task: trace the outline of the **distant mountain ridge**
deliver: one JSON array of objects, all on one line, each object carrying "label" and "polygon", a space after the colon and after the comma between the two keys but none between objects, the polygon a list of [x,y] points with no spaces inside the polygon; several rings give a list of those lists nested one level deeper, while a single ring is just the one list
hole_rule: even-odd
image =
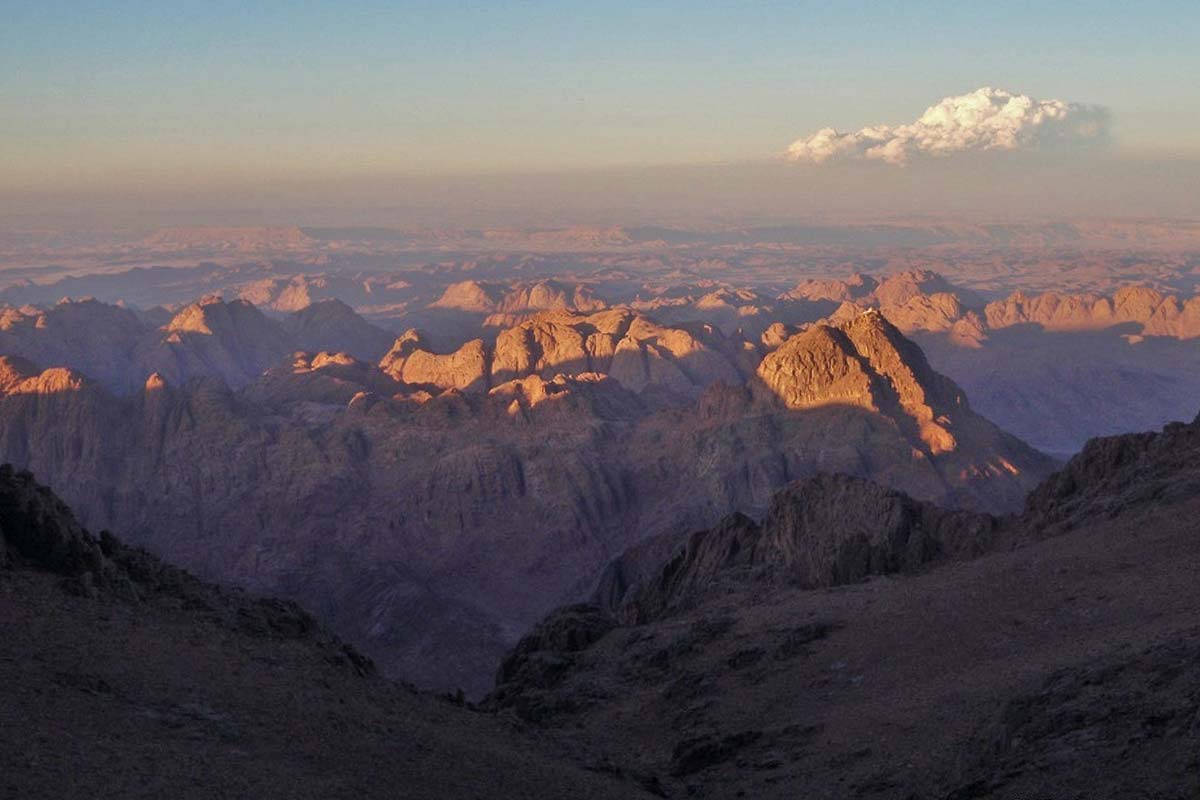
[{"label": "distant mountain ridge", "polygon": [[305,234],[301,228],[293,226],[250,226],[216,227],[197,226],[164,228],[140,240],[140,244],[150,247],[173,249],[203,248],[221,250],[251,251],[292,250],[309,248],[317,244],[319,240]]},{"label": "distant mountain ridge", "polygon": [[68,366],[88,375],[118,394],[139,391],[151,372],[178,386],[195,377],[214,377],[236,388],[246,384],[296,350],[315,349],[337,350],[373,360],[385,353],[393,337],[359,317],[349,306],[334,299],[315,303],[279,321],[269,318],[247,300],[225,301],[218,296],[207,296],[176,311],[162,327],[131,310],[91,300],[65,300],[47,309],[7,309],[0,313],[0,353],[18,355],[47,366]]}]

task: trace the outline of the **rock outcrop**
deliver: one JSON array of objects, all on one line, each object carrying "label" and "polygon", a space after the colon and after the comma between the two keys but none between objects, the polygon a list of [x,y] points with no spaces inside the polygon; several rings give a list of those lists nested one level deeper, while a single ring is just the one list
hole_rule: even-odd
[{"label": "rock outcrop", "polygon": [[380,362],[381,369],[396,380],[405,383],[425,387],[436,392],[448,389],[485,392],[489,384],[489,350],[480,338],[466,343],[450,354],[438,354],[430,351],[424,339],[418,331],[410,330],[396,341]]},{"label": "rock outcrop", "polygon": [[0,565],[27,564],[64,576],[75,577],[86,573],[93,580],[108,582],[114,569],[102,553],[99,542],[76,522],[68,507],[47,488],[36,483],[30,473],[17,473],[10,464],[0,465],[0,560]]},{"label": "rock outcrop", "polygon": [[1158,433],[1129,434],[1092,440],[1060,470],[1037,487],[1028,497],[1023,517],[1043,533],[1073,528],[1089,522],[1191,497],[1200,492],[1200,417],[1189,424],[1173,422]]},{"label": "rock outcrop", "polygon": [[291,343],[281,325],[269,319],[252,304],[245,301],[226,302],[216,297],[208,297],[183,309],[151,339],[143,343],[136,357],[139,372],[145,376],[155,371],[171,383],[182,384],[194,377],[216,376],[235,387],[248,383],[291,351]]},{"label": "rock outcrop", "polygon": [[1007,517],[945,509],[862,479],[841,475],[820,475],[793,483],[776,494],[761,524],[735,513],[713,528],[637,546],[610,563],[593,594],[594,602],[634,625],[658,619],[673,608],[692,603],[724,579],[784,582],[808,588],[847,584],[872,575],[917,571],[929,562],[975,557],[1004,544],[1035,541],[1114,518],[1143,513],[1159,505],[1180,503],[1200,496],[1200,416],[1190,424],[1172,423],[1159,433],[1130,434],[1093,440],[1061,469],[1049,476],[1029,493],[1022,514]]},{"label": "rock outcrop", "polygon": [[490,313],[495,310],[496,305],[503,296],[502,288],[496,285],[484,284],[478,281],[470,280],[449,285],[439,299],[432,303],[430,307],[481,313]]},{"label": "rock outcrop", "polygon": [[472,340],[450,354],[435,354],[419,331],[412,330],[399,337],[379,364],[388,374],[405,383],[428,386],[432,392],[453,389],[482,392],[499,384],[533,375],[550,378],[560,374],[577,376],[587,374],[607,375],[635,393],[653,389],[679,399],[693,399],[705,386],[718,381],[741,383],[739,349],[712,326],[664,327],[630,311],[616,309],[585,315],[567,311],[552,311],[535,314],[520,324],[500,332],[491,348],[481,340]]},{"label": "rock outcrop", "polygon": [[835,475],[823,475],[796,482],[777,494],[761,525],[740,514],[731,515],[715,528],[691,534],[658,572],[620,595],[603,584],[598,600],[609,605],[625,621],[636,624],[660,619],[669,609],[702,596],[713,583],[735,574],[753,575],[755,580],[780,581],[812,589],[855,582],[871,575],[916,571],[932,561],[978,555],[989,548],[1000,522],[989,515],[949,511],[860,479]]},{"label": "rock outcrop", "polygon": [[321,351],[346,353],[364,361],[378,361],[389,349],[394,339],[393,335],[367,322],[348,305],[337,298],[304,305],[283,320],[283,325],[291,340],[290,344],[295,348],[307,351]]},{"label": "rock outcrop", "polygon": [[978,422],[960,389],[930,367],[923,353],[878,311],[868,310],[836,326],[816,325],[793,335],[763,358],[757,372],[763,386],[788,408],[801,410],[829,406],[852,406],[887,415],[910,434],[916,447],[931,455],[952,452],[958,447],[951,420],[972,426]]}]

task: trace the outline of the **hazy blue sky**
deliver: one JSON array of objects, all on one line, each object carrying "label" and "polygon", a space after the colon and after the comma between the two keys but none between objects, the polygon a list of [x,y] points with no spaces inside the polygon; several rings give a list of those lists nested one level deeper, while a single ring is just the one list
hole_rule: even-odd
[{"label": "hazy blue sky", "polygon": [[1196,90],[1200,67],[1200,2],[840,2],[436,3],[0,2],[0,179],[11,191],[42,192],[64,187],[154,184],[364,175],[545,171],[772,159],[797,138],[829,124],[840,129],[910,121],[938,99],[989,85],[1046,98],[1104,105],[1111,111],[1114,148],[1157,158],[1200,154],[1200,112]]}]

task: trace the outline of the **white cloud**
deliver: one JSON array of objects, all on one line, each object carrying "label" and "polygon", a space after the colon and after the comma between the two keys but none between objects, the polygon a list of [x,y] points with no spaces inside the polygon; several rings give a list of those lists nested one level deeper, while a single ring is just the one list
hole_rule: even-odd
[{"label": "white cloud", "polygon": [[1038,100],[1004,90],[985,87],[964,95],[946,98],[927,109],[917,121],[895,127],[881,125],[863,128],[856,132],[841,132],[827,127],[794,142],[784,155],[790,161],[819,164],[830,161],[863,159],[878,160],[895,165],[904,165],[915,155],[938,156],[971,151],[1024,149],[1052,144],[1076,144],[1101,141],[1107,136],[1108,113],[1103,107],[1052,100]]}]

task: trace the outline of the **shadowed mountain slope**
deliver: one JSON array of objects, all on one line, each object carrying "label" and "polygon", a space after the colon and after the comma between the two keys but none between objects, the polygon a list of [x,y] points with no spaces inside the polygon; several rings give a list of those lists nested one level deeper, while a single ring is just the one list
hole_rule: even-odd
[{"label": "shadowed mountain slope", "polygon": [[10,798],[160,797],[201,798],[224,796],[279,798],[371,797],[403,798],[554,797],[623,798],[643,796],[636,781],[603,775],[572,762],[558,744],[535,740],[507,722],[378,678],[371,663],[328,633],[296,605],[208,585],[103,532],[98,540],[78,525],[68,508],[30,476],[0,466],[0,719],[0,794]]},{"label": "shadowed mountain slope", "polygon": [[1199,420],[1157,432],[1098,440],[1030,494],[1024,513],[1002,518],[943,510],[851,477],[821,476],[786,487],[760,525],[740,515],[689,537],[664,559],[662,546],[636,548],[610,567],[592,605],[563,607],[534,628],[503,661],[489,705],[552,730],[565,730],[618,765],[658,777],[670,796],[735,797],[1021,798],[1041,794],[1074,798],[1189,797],[1200,791],[1200,674],[1194,667],[1199,646],[1200,486],[1193,475],[1200,452]]}]

